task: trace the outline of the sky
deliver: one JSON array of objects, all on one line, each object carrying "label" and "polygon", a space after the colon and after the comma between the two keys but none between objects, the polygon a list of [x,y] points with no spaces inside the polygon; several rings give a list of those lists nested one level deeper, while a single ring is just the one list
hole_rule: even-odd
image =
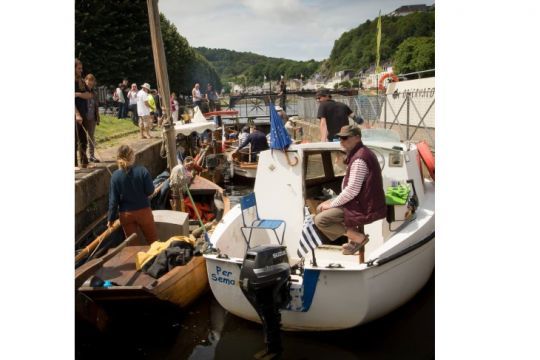
[{"label": "sky", "polygon": [[313,59],[318,61],[328,58],[334,43],[344,32],[352,29],[368,20],[376,19],[380,9],[382,16],[404,5],[423,4],[432,5],[434,1],[408,0],[196,0],[188,3],[177,0],[160,0],[158,4],[160,12],[177,27],[180,34],[186,38],[192,47],[224,48],[241,52],[251,52],[262,55],[295,60],[308,60]]}]

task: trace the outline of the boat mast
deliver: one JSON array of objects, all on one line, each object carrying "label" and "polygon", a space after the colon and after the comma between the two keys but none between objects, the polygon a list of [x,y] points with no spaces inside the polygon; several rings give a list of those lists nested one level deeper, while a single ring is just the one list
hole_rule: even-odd
[{"label": "boat mast", "polygon": [[[161,105],[165,107],[165,118],[163,122],[163,138],[167,155],[167,160],[169,172],[177,165],[176,146],[176,134],[171,120],[170,103],[170,92],[167,68],[166,60],[163,42],[160,25],[160,17],[158,7],[158,0],[147,0],[149,24],[156,76],[158,90],[161,97]],[[181,189],[172,186],[172,206],[174,210],[179,210],[178,205],[178,199],[180,199]]]}]

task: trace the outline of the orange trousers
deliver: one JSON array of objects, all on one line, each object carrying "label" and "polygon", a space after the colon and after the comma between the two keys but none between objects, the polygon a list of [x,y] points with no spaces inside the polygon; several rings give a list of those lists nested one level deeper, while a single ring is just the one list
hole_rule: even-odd
[{"label": "orange trousers", "polygon": [[132,211],[119,212],[119,219],[127,239],[131,234],[136,233],[138,228],[140,228],[147,242],[150,244],[157,240],[157,231],[154,220],[151,208],[150,207]]}]

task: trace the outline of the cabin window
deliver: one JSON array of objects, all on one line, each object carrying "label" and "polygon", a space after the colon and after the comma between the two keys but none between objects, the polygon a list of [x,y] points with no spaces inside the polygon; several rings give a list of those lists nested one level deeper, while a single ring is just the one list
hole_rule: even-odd
[{"label": "cabin window", "polygon": [[316,179],[325,177],[322,155],[319,153],[317,154],[310,154],[307,159],[306,180]]},{"label": "cabin window", "polygon": [[333,171],[335,177],[344,176],[345,176],[346,172],[347,165],[344,162],[346,156],[344,152],[338,151],[332,151],[331,154],[332,163]]}]

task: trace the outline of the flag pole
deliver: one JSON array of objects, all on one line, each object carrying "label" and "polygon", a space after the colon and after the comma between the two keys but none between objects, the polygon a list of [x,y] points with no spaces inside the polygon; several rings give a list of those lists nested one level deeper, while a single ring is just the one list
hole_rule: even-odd
[{"label": "flag pole", "polygon": [[376,49],[376,65],[375,70],[377,74],[381,71],[380,64],[380,46],[382,34],[381,13],[381,11],[379,11],[379,15],[377,25]]},{"label": "flag pole", "polygon": [[312,266],[314,267],[318,267],[315,254],[315,249],[312,248],[311,251],[312,249],[312,259],[313,257]]}]

